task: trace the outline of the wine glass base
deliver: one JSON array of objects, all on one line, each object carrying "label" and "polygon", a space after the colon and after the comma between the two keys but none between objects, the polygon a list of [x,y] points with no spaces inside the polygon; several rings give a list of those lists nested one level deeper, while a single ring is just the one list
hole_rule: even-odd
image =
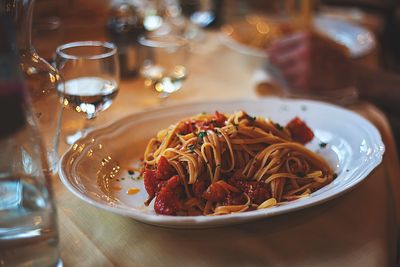
[{"label": "wine glass base", "polygon": [[75,133],[66,137],[65,140],[68,145],[74,144],[74,143],[82,137],[84,136],[84,132],[83,131],[79,131]]}]

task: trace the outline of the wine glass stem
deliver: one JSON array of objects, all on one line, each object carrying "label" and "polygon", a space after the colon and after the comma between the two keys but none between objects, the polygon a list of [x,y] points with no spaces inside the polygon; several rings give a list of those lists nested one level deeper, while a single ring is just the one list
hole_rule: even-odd
[{"label": "wine glass stem", "polygon": [[96,115],[98,115],[95,113],[89,113],[91,114],[87,114],[83,129],[82,130],[82,136],[83,136],[93,128],[94,122],[97,117]]},{"label": "wine glass stem", "polygon": [[68,144],[72,144],[76,142],[79,139],[87,134],[93,127],[93,123],[96,117],[96,114],[88,114],[85,119],[83,128],[75,133],[71,135],[66,137],[66,143]]},{"label": "wine glass stem", "polygon": [[165,95],[161,97],[159,97],[159,104],[162,105],[166,105],[168,102],[169,94],[168,94],[166,95]]}]

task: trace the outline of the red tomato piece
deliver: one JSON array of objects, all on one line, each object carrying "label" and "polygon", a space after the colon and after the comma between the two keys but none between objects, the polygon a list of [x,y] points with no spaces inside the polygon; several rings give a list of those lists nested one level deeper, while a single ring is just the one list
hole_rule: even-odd
[{"label": "red tomato piece", "polygon": [[175,215],[184,208],[184,204],[182,199],[183,191],[182,185],[181,185],[179,176],[175,175],[165,182],[156,196],[154,207],[156,213],[166,215]]},{"label": "red tomato piece", "polygon": [[239,192],[240,193],[230,192],[229,192],[223,202],[223,205],[239,205],[244,204],[245,201],[243,193]]},{"label": "red tomato piece", "polygon": [[221,127],[225,126],[225,121],[226,123],[227,117],[223,114],[222,114],[217,111],[216,110],[214,117],[213,115],[215,122],[215,126],[217,127]]},{"label": "red tomato piece", "polygon": [[268,186],[264,182],[260,181],[235,180],[237,181],[233,181],[230,183],[233,183],[235,187],[239,188],[240,190],[248,195],[253,203],[258,204],[260,204],[266,200],[271,197],[271,195]]},{"label": "red tomato piece", "polygon": [[158,183],[156,177],[156,171],[148,169],[145,169],[143,176],[144,176],[144,185],[147,192],[150,200],[153,198],[156,192],[158,187]]},{"label": "red tomato piece", "polygon": [[196,197],[200,198],[206,190],[209,185],[209,181],[207,184],[206,178],[205,176],[201,176],[197,178],[192,187],[193,188],[193,192]]},{"label": "red tomato piece", "polygon": [[197,127],[204,131],[211,130],[215,129],[214,128],[214,124],[213,126],[209,121],[200,121],[196,122]]},{"label": "red tomato piece", "polygon": [[304,121],[297,117],[296,117],[290,121],[286,126],[286,127],[290,132],[294,141],[298,142],[302,144],[305,144],[309,142],[313,139],[314,135],[313,131],[308,127]]},{"label": "red tomato piece", "polygon": [[195,122],[192,120],[188,120],[184,122],[181,122],[177,129],[179,133],[179,134],[184,135],[191,133],[194,131],[194,126]]},{"label": "red tomato piece", "polygon": [[231,180],[242,180],[246,179],[244,174],[241,172],[244,170],[240,169],[236,171],[235,172],[230,179]]},{"label": "red tomato piece", "polygon": [[174,175],[176,174],[176,170],[170,165],[167,159],[163,156],[161,156],[158,162],[157,167],[156,175],[156,179],[161,180],[166,180],[170,178]]},{"label": "red tomato piece", "polygon": [[215,202],[223,201],[229,192],[223,186],[218,183],[214,183],[210,185],[204,193],[202,197],[210,201]]}]

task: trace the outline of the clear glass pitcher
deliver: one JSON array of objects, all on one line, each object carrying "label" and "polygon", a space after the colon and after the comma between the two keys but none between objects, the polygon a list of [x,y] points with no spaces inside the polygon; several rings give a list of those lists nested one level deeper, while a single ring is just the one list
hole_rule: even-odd
[{"label": "clear glass pitcher", "polygon": [[17,27],[17,45],[19,52],[21,64],[21,68],[28,88],[28,92],[31,99],[34,114],[38,124],[40,133],[45,144],[50,174],[52,175],[56,174],[58,158],[58,145],[61,127],[61,120],[63,107],[61,98],[56,87],[63,83],[62,79],[57,70],[37,54],[32,44],[31,37],[34,0],[6,0],[6,7],[7,11],[15,20]]},{"label": "clear glass pitcher", "polygon": [[52,180],[48,169],[47,158],[41,137],[38,133],[30,102],[26,98],[27,90],[22,76],[16,49],[15,31],[11,19],[2,12],[0,8],[0,69],[0,196],[0,266],[4,267],[9,266],[63,266],[59,257],[57,219],[51,184]]}]

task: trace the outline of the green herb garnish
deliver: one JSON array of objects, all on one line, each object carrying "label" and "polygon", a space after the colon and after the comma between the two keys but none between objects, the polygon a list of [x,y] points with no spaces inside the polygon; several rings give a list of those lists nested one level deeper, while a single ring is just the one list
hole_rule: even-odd
[{"label": "green herb garnish", "polygon": [[135,171],[133,170],[128,170],[128,174],[130,175],[134,175],[135,173]]},{"label": "green herb garnish", "polygon": [[274,123],[275,127],[279,130],[281,131],[285,128],[283,126],[278,123]]},{"label": "green herb garnish", "polygon": [[338,176],[338,174],[336,173],[333,174],[333,179],[337,178]]},{"label": "green herb garnish", "polygon": [[298,172],[297,171],[296,176],[303,178],[305,177],[305,173],[303,172]]},{"label": "green herb garnish", "polygon": [[254,122],[256,120],[256,116],[251,116],[246,114],[247,119],[251,122]]},{"label": "green herb garnish", "polygon": [[188,148],[192,153],[194,151],[195,147],[193,144],[190,144],[188,147]]},{"label": "green herb garnish", "polygon": [[135,176],[131,177],[130,178],[134,181],[135,181],[139,180],[143,178],[142,176],[133,177]]},{"label": "green herb garnish", "polygon": [[201,140],[202,139],[208,134],[204,131],[203,131],[199,133],[198,136]]},{"label": "green herb garnish", "polygon": [[324,142],[320,142],[319,145],[321,148],[325,148],[327,145],[328,144]]}]

